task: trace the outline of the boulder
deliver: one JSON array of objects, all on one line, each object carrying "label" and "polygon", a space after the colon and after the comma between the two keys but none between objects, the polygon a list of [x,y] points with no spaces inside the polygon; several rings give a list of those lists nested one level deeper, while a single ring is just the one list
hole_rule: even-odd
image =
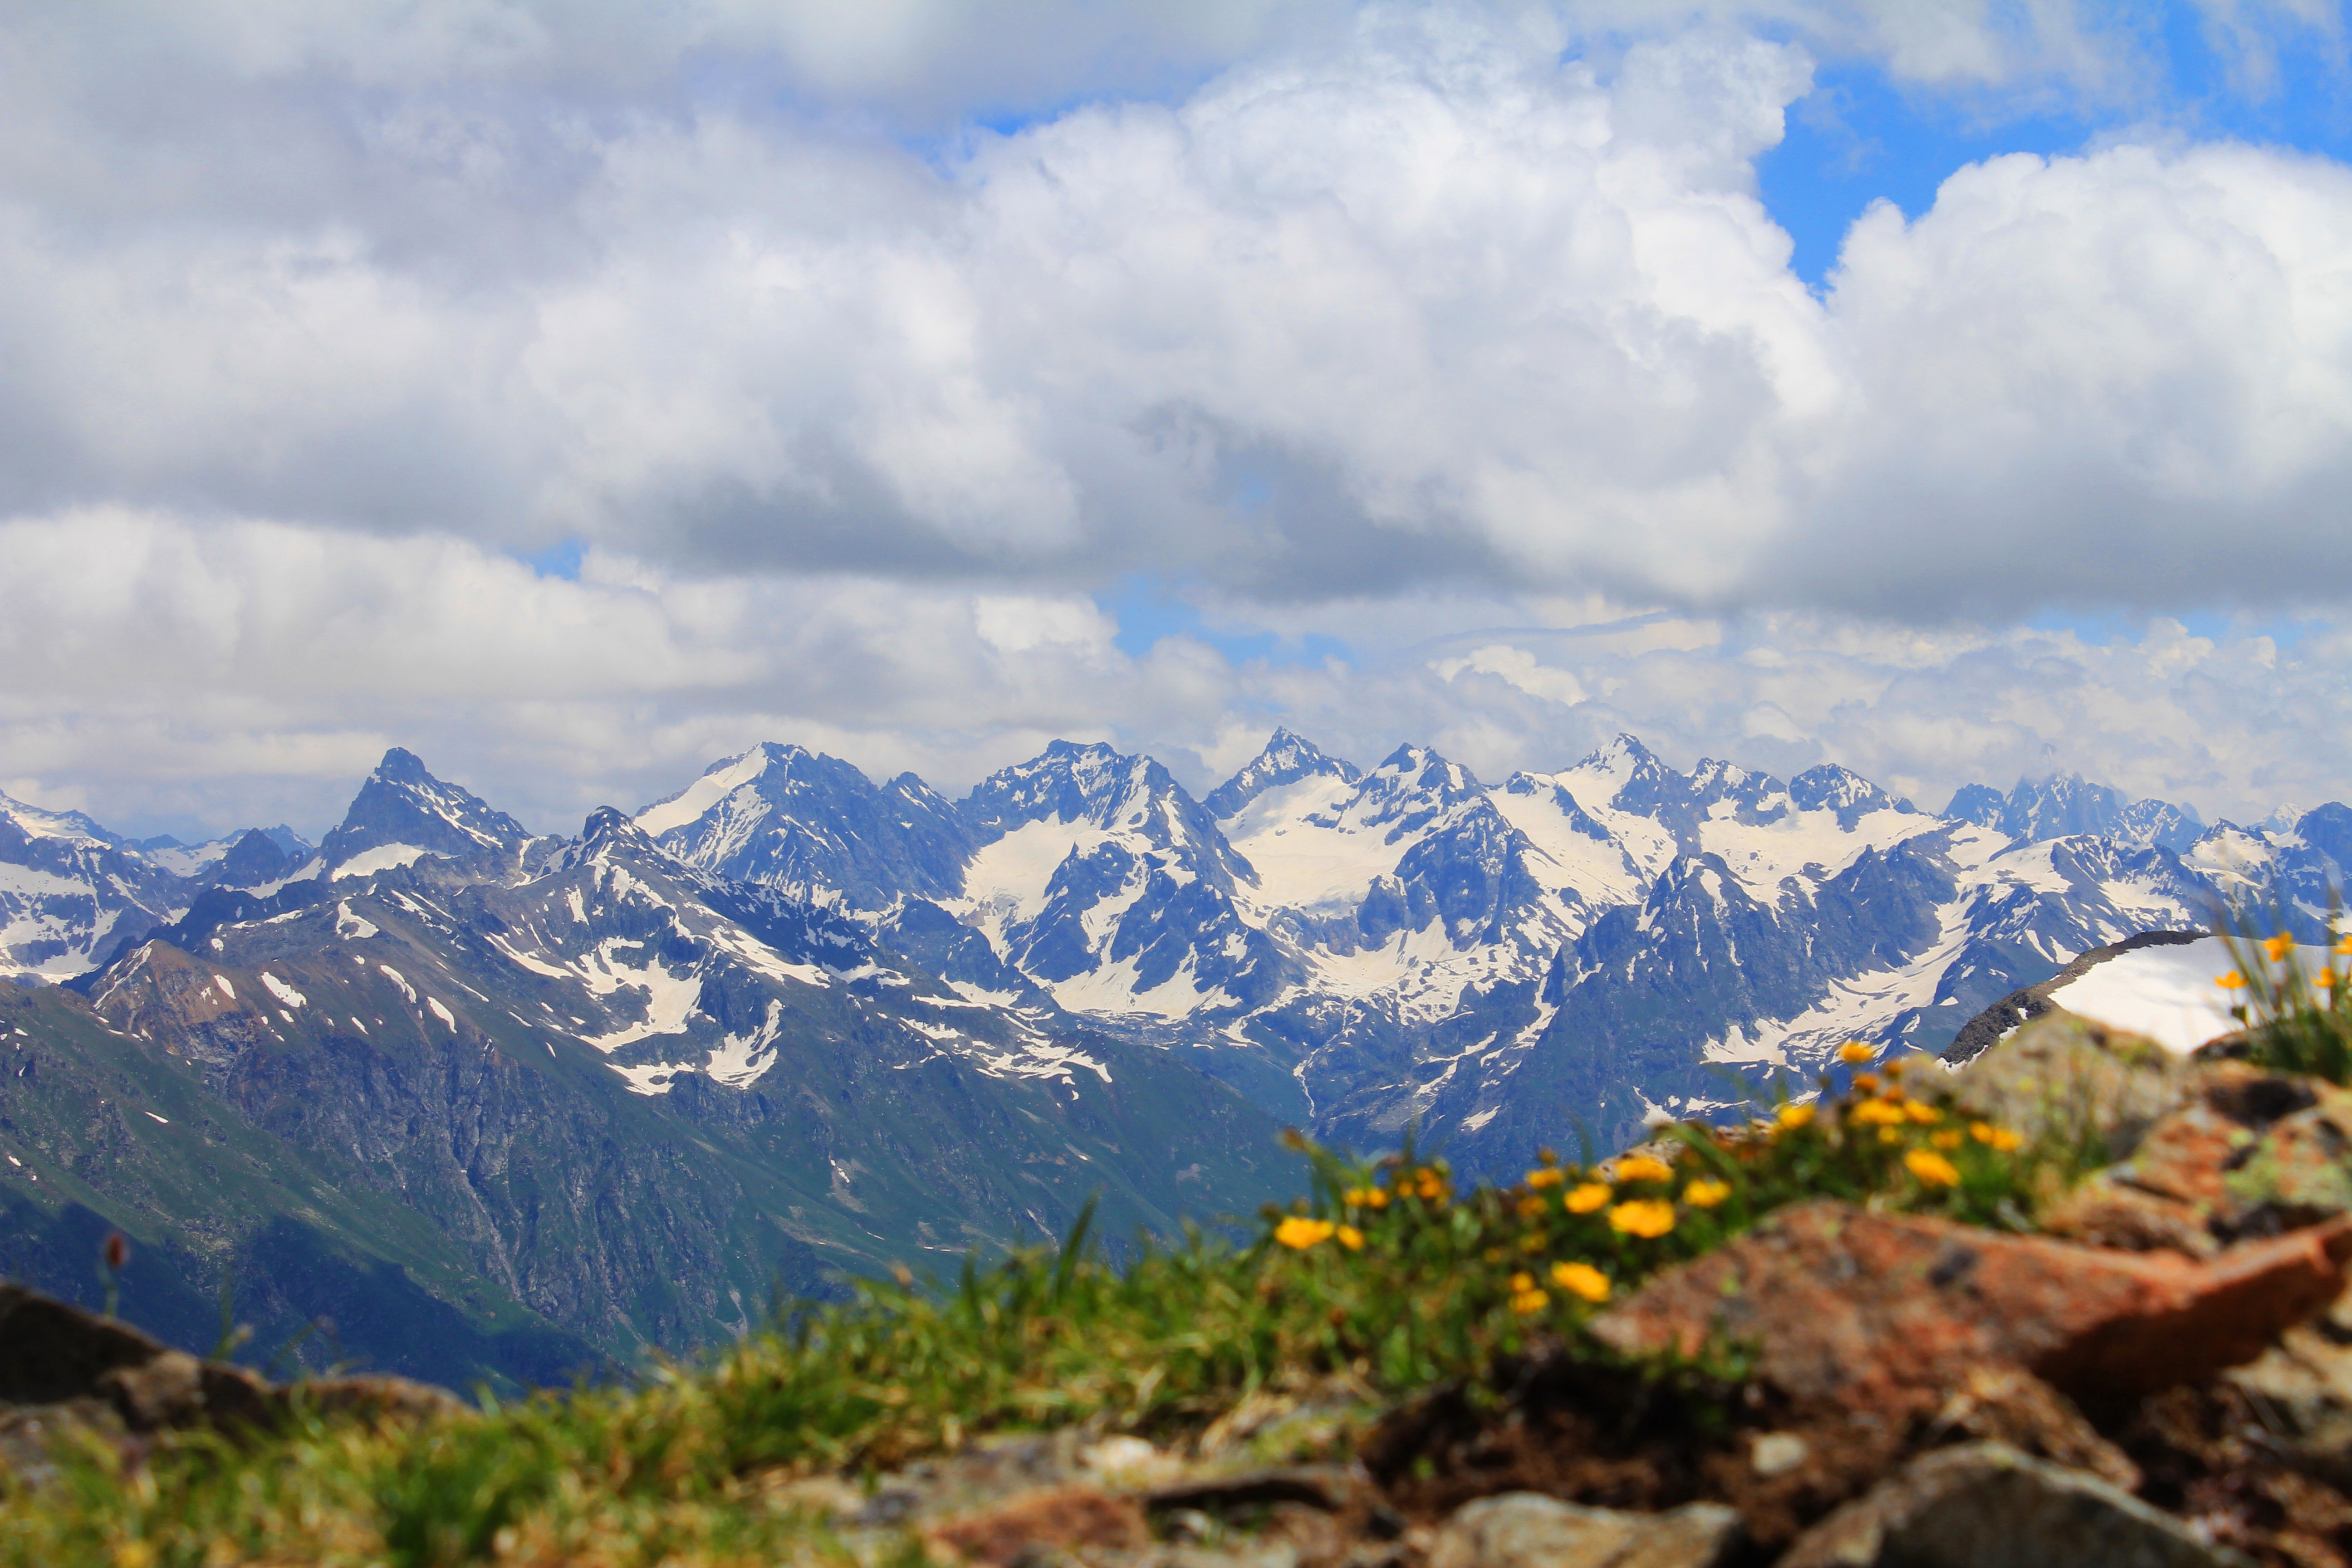
[{"label": "boulder", "polygon": [[931,1527],[925,1533],[926,1542],[962,1561],[1002,1568],[1053,1552],[1084,1550],[1128,1552],[1148,1545],[1150,1537],[1143,1510],[1136,1499],[1113,1495],[1091,1485],[1075,1484],[1028,1490],[994,1506]]},{"label": "boulder", "polygon": [[2110,1161],[2127,1157],[2151,1126],[2185,1102],[2190,1091],[2191,1068],[2154,1039],[2055,1009],[2037,1017],[1969,1062],[1954,1080],[1958,1102],[1964,1110],[2035,1140],[2050,1137],[2095,1139]]},{"label": "boulder", "polygon": [[1428,1568],[1715,1568],[1738,1545],[1741,1531],[1737,1511],[1716,1504],[1692,1503],[1663,1513],[1650,1514],[1580,1506],[1535,1493],[1518,1492],[1481,1500],[1460,1508],[1444,1525],[1429,1547]]},{"label": "boulder", "polygon": [[2043,1218],[2048,1231],[2095,1244],[2143,1249],[2158,1247],[2208,1257],[2240,1237],[2268,1235],[2352,1212],[2352,1092],[2315,1079],[2269,1073],[2227,1058],[2201,1063],[2189,1073],[2181,1102],[2145,1129],[2124,1160],[2089,1178]]},{"label": "boulder", "polygon": [[2016,1568],[2027,1564],[2065,1564],[2069,1568],[2218,1568],[2246,1563],[2239,1554],[2203,1542],[2182,1523],[2096,1477],[2041,1461],[2001,1443],[1979,1443],[1931,1452],[1805,1532],[1779,1560],[1778,1568]]},{"label": "boulder", "polygon": [[1697,1355],[1713,1341],[1754,1346],[1759,1377],[1802,1401],[1823,1401],[1896,1420],[1927,1412],[1977,1367],[2022,1367],[2071,1394],[2137,1394],[2200,1379],[2257,1358],[2284,1331],[2326,1308],[2342,1289],[2341,1262],[2352,1255],[2352,1219],[2243,1245],[2206,1264],[2166,1253],[2118,1253],[2042,1237],[2008,1235],[1927,1216],[1878,1215],[1824,1199],[1786,1208],[1720,1249],[1663,1273],[1591,1324],[1595,1338],[1623,1352]]},{"label": "boulder", "polygon": [[445,1390],[392,1376],[333,1377],[276,1386],[245,1368],[178,1352],[130,1326],[19,1287],[0,1284],[0,1471],[29,1478],[47,1472],[48,1448],[61,1433],[80,1432],[117,1439],[169,1429],[206,1428],[226,1431],[272,1426],[297,1404],[331,1415],[371,1420],[408,1419],[460,1414],[467,1406]]}]

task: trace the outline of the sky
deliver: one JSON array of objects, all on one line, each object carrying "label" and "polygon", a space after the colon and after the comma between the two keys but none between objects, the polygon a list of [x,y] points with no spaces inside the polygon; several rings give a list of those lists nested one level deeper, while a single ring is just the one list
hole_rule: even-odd
[{"label": "sky", "polygon": [[375,758],[396,743],[541,830],[673,794],[715,759],[776,739],[956,790],[1062,736],[1148,752],[1203,790],[1284,725],[1368,766],[1405,741],[1432,745],[1488,779],[1562,767],[1623,730],[1679,767],[1717,756],[1783,774],[1835,761],[1937,809],[1958,784],[2072,771],[2242,822],[2352,794],[2352,26],[2326,0],[1369,4],[1335,0],[864,0],[854,4],[184,1],[0,13],[0,791],[140,834],[330,825]]}]

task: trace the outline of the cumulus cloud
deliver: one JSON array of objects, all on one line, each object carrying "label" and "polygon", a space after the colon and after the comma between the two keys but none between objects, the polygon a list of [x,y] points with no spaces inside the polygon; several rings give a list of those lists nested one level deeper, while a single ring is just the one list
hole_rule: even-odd
[{"label": "cumulus cloud", "polygon": [[[1786,770],[1831,758],[1937,804],[1955,783],[2066,764],[2220,812],[2344,793],[2336,613],[2352,582],[2332,527],[2352,460],[2352,174],[2323,158],[2151,133],[1955,170],[1928,212],[1865,214],[1820,293],[1798,280],[1754,175],[1821,63],[1857,58],[1973,105],[2053,89],[2127,104],[2147,89],[2143,38],[2105,8],[1759,4],[1024,3],[569,9],[499,0],[157,7],[137,27],[71,8],[0,21],[0,776],[131,816],[323,820],[383,743],[407,743],[551,827],[595,804],[664,794],[714,755],[772,736],[962,783],[1060,734],[1145,746],[1208,783],[1276,715],[1367,760],[1412,735],[1488,772],[1559,764],[1617,729]],[[1186,634],[1137,652],[1096,597],[1138,571],[1180,584],[1217,625],[1344,644],[1346,659],[1262,658]],[[2252,81],[2280,37],[2336,37],[2331,10],[2216,3],[2210,17]],[[2106,643],[2014,626],[2046,606],[2129,612],[2144,630]],[[2295,640],[2193,636],[2165,616],[2303,614]],[[513,558],[572,540],[587,550],[579,583],[540,577]]]},{"label": "cumulus cloud", "polygon": [[448,535],[401,541],[103,508],[0,524],[1,790],[138,828],[217,831],[263,819],[324,827],[386,745],[402,743],[543,830],[571,830],[597,804],[633,807],[677,789],[711,760],[772,738],[844,755],[880,778],[908,768],[953,791],[1061,736],[1153,752],[1202,790],[1253,753],[1276,719],[1369,765],[1406,740],[1435,745],[1488,779],[1563,766],[1622,729],[1639,733],[1681,767],[1711,754],[1783,773],[1840,761],[1934,808],[1960,783],[2068,768],[2241,820],[2346,793],[2352,703],[2341,679],[2352,631],[2336,622],[2199,636],[2167,619],[2104,641],[2063,630],[1904,625],[1790,611],[1706,617],[1631,611],[1605,601],[1454,595],[1341,601],[1287,611],[1270,650],[1221,652],[1213,629],[1122,647],[1118,625],[1087,595],[924,585],[841,574],[716,582],[600,552],[569,582]]},{"label": "cumulus cloud", "polygon": [[[827,120],[760,115],[729,95],[584,106],[572,79],[615,80],[621,46],[515,7],[485,5],[229,26],[209,65],[247,113],[191,147],[141,139],[119,173],[35,155],[75,143],[91,103],[35,75],[43,29],[15,28],[9,77],[35,106],[0,198],[0,320],[15,368],[0,408],[0,505],[27,512],[100,500],[533,546],[576,536],[690,570],[851,570],[1087,586],[1144,565],[1277,598],[1402,588],[1430,578],[1588,586],[1700,607],[1828,606],[1929,616],[2053,602],[2160,606],[2341,595],[2348,567],[2303,552],[2352,451],[2352,308],[2332,279],[2352,221],[2352,176],[2329,162],[2240,146],[2116,146],[2077,158],[2008,158],[1958,171],[1916,222],[1885,207],[1855,226],[1824,298],[1788,272],[1789,241],[1753,195],[1753,166],[1811,79],[1811,55],[1707,17],[1586,59],[1570,16],[1542,9],[1374,8],[1301,32],[1268,9],[1211,16],[1202,37],[1285,40],[1176,98],[1085,102],[1004,135],[972,131],[929,156]],[[916,0],[862,23],[880,42],[814,41],[818,12],[783,12],[774,29],[711,7],[655,58],[906,56],[937,34]],[[1811,35],[1880,49],[1924,77],[2000,78],[2014,38],[1818,8]],[[2227,542],[2246,527],[2281,542],[2268,556]]]}]

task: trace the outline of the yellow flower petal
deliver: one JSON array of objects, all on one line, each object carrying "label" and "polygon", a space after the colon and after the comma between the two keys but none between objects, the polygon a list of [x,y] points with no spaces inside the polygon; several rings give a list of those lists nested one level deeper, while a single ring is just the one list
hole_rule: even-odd
[{"label": "yellow flower petal", "polygon": [[1349,1251],[1360,1250],[1365,1239],[1362,1232],[1352,1226],[1342,1225],[1336,1226],[1335,1237]]},{"label": "yellow flower petal", "polygon": [[1661,1161],[1646,1155],[1633,1155],[1616,1162],[1613,1172],[1616,1181],[1621,1184],[1635,1182],[1665,1182],[1673,1180],[1672,1167]]},{"label": "yellow flower petal", "polygon": [[1590,1214],[1607,1205],[1612,1196],[1612,1190],[1608,1184],[1598,1183],[1587,1183],[1579,1185],[1566,1195],[1564,1205],[1569,1212],[1579,1214]]},{"label": "yellow flower petal", "polygon": [[1329,1221],[1294,1216],[1284,1220],[1276,1227],[1275,1239],[1285,1247],[1303,1250],[1331,1237],[1336,1232],[1337,1226]]},{"label": "yellow flower petal", "polygon": [[1608,1223],[1619,1232],[1646,1238],[1663,1237],[1673,1229],[1676,1220],[1672,1203],[1663,1199],[1637,1199],[1620,1204],[1609,1211]]},{"label": "yellow flower petal", "polygon": [[2292,935],[2284,932],[2280,932],[2266,940],[2263,945],[2272,962],[2283,962],[2294,949],[2295,942]]},{"label": "yellow flower petal", "polygon": [[1960,1173],[1955,1165],[1942,1154],[1928,1149],[1913,1149],[1905,1155],[1904,1163],[1912,1174],[1923,1184],[1933,1186],[1949,1186],[1958,1184]]},{"label": "yellow flower petal", "polygon": [[1782,1129],[1794,1130],[1805,1127],[1813,1121],[1817,1108],[1811,1103],[1782,1105],[1776,1113],[1775,1120]]},{"label": "yellow flower petal", "polygon": [[1912,1121],[1926,1125],[1931,1125],[1942,1121],[1942,1112],[1935,1108],[1917,1101],[1910,1101],[1902,1108]]},{"label": "yellow flower petal", "polygon": [[1510,1301],[1515,1313],[1524,1316],[1541,1311],[1549,1303],[1549,1295],[1540,1289],[1528,1289],[1514,1293]]},{"label": "yellow flower petal", "polygon": [[1879,1054],[1876,1047],[1864,1041],[1849,1041],[1840,1047],[1837,1054],[1840,1061],[1848,1065],[1860,1065],[1873,1060]]},{"label": "yellow flower petal", "polygon": [[1591,1265],[1583,1262],[1562,1262],[1554,1264],[1550,1271],[1551,1279],[1561,1289],[1587,1302],[1596,1304],[1606,1302],[1612,1292],[1612,1284],[1608,1277]]},{"label": "yellow flower petal", "polygon": [[1731,1194],[1732,1189],[1727,1183],[1717,1179],[1702,1178],[1692,1182],[1685,1187],[1683,1196],[1684,1202],[1696,1208],[1710,1209],[1723,1204]]},{"label": "yellow flower petal", "polygon": [[2245,978],[2240,971],[2234,969],[2215,978],[2214,984],[2218,986],[2229,990],[2243,989],[2246,985]]}]

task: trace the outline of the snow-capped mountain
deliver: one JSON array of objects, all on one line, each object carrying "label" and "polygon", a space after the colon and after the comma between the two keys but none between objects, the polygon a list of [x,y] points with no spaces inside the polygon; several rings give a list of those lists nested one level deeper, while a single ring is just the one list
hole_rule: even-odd
[{"label": "snow-capped mountain", "polygon": [[[1785,781],[1714,759],[1679,773],[1628,735],[1558,773],[1518,773],[1493,786],[1425,747],[1404,745],[1367,773],[1280,730],[1261,752],[1197,802],[1150,759],[1059,742],[951,805],[907,778],[887,790],[923,807],[884,819],[868,803],[882,794],[845,764],[773,746],[717,764],[695,788],[639,816],[669,852],[861,910],[878,933],[958,949],[975,997],[1033,992],[1131,1037],[1177,1047],[1274,1110],[1362,1144],[1392,1141],[1411,1123],[1499,1168],[1579,1121],[1602,1138],[1628,1136],[1646,1116],[1729,1101],[1772,1072],[1802,1073],[1856,1036],[1937,1047],[1976,1010],[2086,950],[2146,929],[2205,924],[2221,900],[2277,883],[2309,917],[2341,875],[2326,847],[2352,837],[2352,812],[2303,814],[2311,829],[2204,828],[2192,811],[2063,775],[2000,791],[1971,784],[1933,816],[1844,768],[1822,764]],[[852,870],[919,823],[928,849],[919,872],[887,879]],[[824,789],[748,790],[784,760]],[[772,862],[728,858],[761,841],[828,847]]]},{"label": "snow-capped mountain", "polygon": [[[576,837],[540,837],[397,749],[364,781],[342,822],[299,862],[263,833],[239,835],[214,869],[178,913],[144,909],[135,935],[66,988],[0,995],[19,1070],[0,1086],[1,1268],[71,1293],[88,1249],[54,1239],[83,1219],[121,1226],[166,1267],[150,1298],[194,1320],[226,1269],[293,1323],[331,1310],[350,1342],[421,1376],[561,1381],[582,1358],[703,1344],[742,1331],[778,1289],[824,1293],[844,1270],[870,1274],[928,1251],[943,1259],[1060,1237],[1092,1194],[1112,1237],[1250,1210],[1297,1182],[1270,1116],[1169,1051],[1097,1028],[994,956],[988,939],[933,902],[900,898],[888,924],[792,889],[691,866],[617,810],[593,813]],[[1087,812],[1152,841],[1078,758]],[[90,856],[120,854],[94,827],[41,825]]]},{"label": "snow-capped mountain", "polygon": [[[1509,1171],[1540,1144],[1618,1147],[1660,1116],[1730,1112],[1776,1075],[1807,1075],[1850,1037],[1938,1047],[1980,1010],[2095,947],[2261,905],[2315,934],[2352,865],[2352,810],[2334,804],[2248,828],[2066,777],[1962,790],[1936,816],[1832,764],[1785,780],[1711,759],[1682,773],[1626,735],[1564,770],[1486,782],[1423,745],[1402,745],[1369,773],[1278,730],[1257,757],[1198,799],[1153,759],[1061,742],[950,801],[909,773],[877,785],[847,763],[776,743],[719,761],[685,789],[635,814],[599,810],[574,837],[541,837],[395,748],[315,850],[282,829],[198,845],[130,844],[85,817],[0,802],[0,906],[13,973],[79,990],[30,992],[47,1068],[0,1084],[9,1116],[86,1152],[7,1202],[51,1203],[72,1173],[92,1212],[155,1213],[258,1202],[281,1226],[235,1266],[310,1271],[272,1289],[324,1289],[329,1253],[406,1269],[417,1314],[457,1310],[452,1280],[491,1279],[498,1293],[446,1342],[492,1371],[556,1351],[704,1341],[741,1321],[743,1292],[914,1251],[1006,1244],[1055,1233],[1095,1186],[1120,1227],[1247,1207],[1280,1185],[1270,1135],[1282,1120],[1367,1150],[1412,1134],[1475,1171]],[[238,1198],[133,1156],[178,1116],[247,1139]],[[121,1096],[144,1075],[184,1097],[139,1122]],[[511,1345],[484,1326],[505,1311],[539,1325]]]}]

